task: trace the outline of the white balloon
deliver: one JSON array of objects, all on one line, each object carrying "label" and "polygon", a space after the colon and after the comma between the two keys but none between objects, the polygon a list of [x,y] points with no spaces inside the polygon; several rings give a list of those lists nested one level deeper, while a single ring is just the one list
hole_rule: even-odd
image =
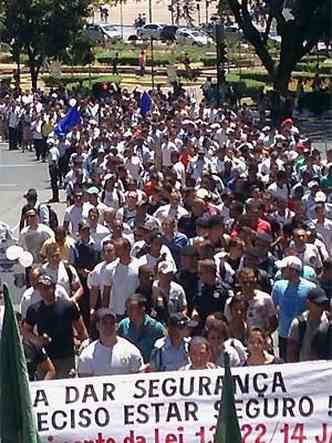
[{"label": "white balloon", "polygon": [[71,98],[69,101],[69,105],[72,107],[76,106],[77,102],[78,101],[74,98]]},{"label": "white balloon", "polygon": [[19,258],[19,262],[22,266],[26,268],[29,267],[33,264],[33,257],[31,253],[27,251],[25,251]]},{"label": "white balloon", "polygon": [[24,251],[22,247],[15,245],[11,245],[13,246],[9,246],[6,251],[6,256],[8,260],[16,260],[20,258],[23,255]]}]

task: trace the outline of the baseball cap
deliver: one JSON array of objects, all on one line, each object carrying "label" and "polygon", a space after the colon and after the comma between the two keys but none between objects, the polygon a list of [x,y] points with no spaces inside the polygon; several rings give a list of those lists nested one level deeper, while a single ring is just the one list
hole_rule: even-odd
[{"label": "baseball cap", "polygon": [[277,262],[276,261],[276,265],[279,269],[283,269],[287,267],[299,271],[297,272],[302,272],[303,266],[301,259],[295,256],[287,256],[281,260]]},{"label": "baseball cap", "polygon": [[327,200],[327,195],[322,191],[318,191],[315,195],[314,199],[315,203],[325,203]]},{"label": "baseball cap", "polygon": [[198,322],[193,320],[189,320],[184,314],[180,313],[174,313],[170,315],[168,319],[167,326],[172,327],[183,328],[187,327],[194,328],[198,326]]},{"label": "baseball cap", "polygon": [[94,195],[94,194],[98,195],[99,193],[99,189],[95,186],[91,186],[93,187],[89,187],[86,192],[90,195]]},{"label": "baseball cap", "polygon": [[308,188],[311,189],[315,187],[319,187],[320,186],[318,181],[314,180],[310,181],[308,184]]},{"label": "baseball cap", "polygon": [[290,118],[288,118],[284,120],[281,125],[283,127],[286,125],[293,125],[293,120]]},{"label": "baseball cap", "polygon": [[329,301],[328,296],[327,298],[326,293],[322,288],[318,287],[314,287],[316,288],[311,289],[307,297],[307,300],[317,305],[324,305],[328,303]]},{"label": "baseball cap", "polygon": [[54,286],[55,284],[54,280],[49,276],[47,275],[42,275],[38,278],[37,283],[39,285],[41,285],[49,287]]},{"label": "baseball cap", "polygon": [[96,315],[97,321],[102,321],[105,317],[109,316],[113,318],[113,320],[116,320],[116,315],[111,309],[107,308],[101,308],[97,311]]},{"label": "baseball cap", "polygon": [[174,273],[175,271],[174,266],[171,262],[167,261],[162,261],[164,262],[159,263],[158,268],[158,272],[164,274]]},{"label": "baseball cap", "polygon": [[37,190],[33,188],[30,188],[24,195],[25,198],[28,199],[37,199],[38,193],[37,195]]}]

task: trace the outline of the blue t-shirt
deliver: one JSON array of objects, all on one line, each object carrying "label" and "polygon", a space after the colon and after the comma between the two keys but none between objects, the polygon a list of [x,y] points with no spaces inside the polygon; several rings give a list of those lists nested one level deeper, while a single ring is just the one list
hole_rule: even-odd
[{"label": "blue t-shirt", "polygon": [[279,336],[284,338],[288,337],[288,334],[291,322],[306,309],[306,299],[311,289],[317,286],[301,277],[299,281],[296,285],[291,283],[287,280],[280,280],[275,283],[272,290],[272,298],[276,307],[279,307]]},{"label": "blue t-shirt", "polygon": [[160,338],[165,336],[165,329],[162,324],[148,315],[145,315],[144,322],[140,329],[136,329],[134,325],[128,317],[124,319],[119,323],[118,330],[118,335],[128,340],[136,346],[141,352],[143,356],[145,363],[149,361],[151,352],[153,348],[155,341]]}]

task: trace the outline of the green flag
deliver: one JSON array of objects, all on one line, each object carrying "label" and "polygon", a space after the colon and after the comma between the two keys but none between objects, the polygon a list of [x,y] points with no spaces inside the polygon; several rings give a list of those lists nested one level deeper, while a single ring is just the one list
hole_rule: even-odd
[{"label": "green flag", "polygon": [[238,420],[235,407],[234,392],[233,382],[230,367],[230,362],[229,355],[225,352],[225,370],[223,383],[222,402],[219,412],[215,434],[214,443],[241,443],[242,439]]},{"label": "green flag", "polygon": [[12,302],[9,295],[8,287],[4,285],[3,290],[5,309],[2,332],[0,342],[0,439],[1,443],[40,443],[34,420],[30,395],[27,367],[20,335]]}]

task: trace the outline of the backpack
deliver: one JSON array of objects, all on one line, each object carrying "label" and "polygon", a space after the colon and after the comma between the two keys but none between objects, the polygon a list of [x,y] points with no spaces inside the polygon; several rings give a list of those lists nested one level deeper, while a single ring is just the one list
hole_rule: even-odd
[{"label": "backpack", "polygon": [[[49,221],[48,226],[54,231],[56,230],[59,225],[59,222],[57,214],[53,208],[48,204],[45,205],[47,207],[49,216]],[[42,205],[39,205],[37,210],[38,216],[40,216],[39,212]]]},{"label": "backpack", "polygon": [[[332,358],[332,322],[329,322],[328,327],[324,330],[318,329],[312,338],[311,345],[315,350],[318,355],[319,359],[327,359]],[[303,316],[301,315],[297,317],[299,324],[299,334],[298,351],[298,355],[297,357],[299,361],[299,356],[303,343],[307,326],[307,322]]]},{"label": "backpack", "polygon": [[49,205],[47,205],[47,206],[49,213],[49,227],[54,231],[56,230],[59,225],[59,222],[57,214],[53,208]]}]

